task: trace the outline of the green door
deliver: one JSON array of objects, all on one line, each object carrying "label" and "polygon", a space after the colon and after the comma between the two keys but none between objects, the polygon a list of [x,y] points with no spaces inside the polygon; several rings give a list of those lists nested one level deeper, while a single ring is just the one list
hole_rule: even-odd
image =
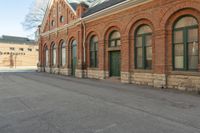
[{"label": "green door", "polygon": [[76,67],[77,61],[77,46],[76,42],[73,42],[72,47],[72,75],[75,76]]},{"label": "green door", "polygon": [[114,76],[115,77],[119,77],[120,75],[120,68],[121,64],[120,66],[121,62],[120,55],[120,51],[113,51],[115,52],[110,52],[110,76],[113,77]]}]

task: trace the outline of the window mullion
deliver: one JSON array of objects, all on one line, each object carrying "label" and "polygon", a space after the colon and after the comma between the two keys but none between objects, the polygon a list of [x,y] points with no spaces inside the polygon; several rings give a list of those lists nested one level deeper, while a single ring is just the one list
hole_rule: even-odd
[{"label": "window mullion", "polygon": [[188,36],[187,32],[189,30],[186,28],[184,28],[184,33],[183,34],[184,38],[183,36],[184,40],[184,70],[188,70],[188,49],[187,42],[188,38],[187,40]]},{"label": "window mullion", "polygon": [[142,35],[142,55],[143,69],[147,68],[146,67],[145,58],[145,35]]}]

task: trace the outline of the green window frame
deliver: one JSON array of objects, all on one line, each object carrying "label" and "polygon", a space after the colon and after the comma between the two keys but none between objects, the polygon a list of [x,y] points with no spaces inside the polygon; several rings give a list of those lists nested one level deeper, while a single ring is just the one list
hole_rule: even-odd
[{"label": "green window frame", "polygon": [[52,64],[52,66],[55,66],[56,64],[56,46],[54,42],[52,45],[52,54],[51,52],[52,56],[52,60],[51,58]]},{"label": "green window frame", "polygon": [[90,67],[95,68],[99,67],[98,66],[98,40],[97,36],[92,36],[92,37],[90,41]]},{"label": "green window frame", "polygon": [[150,26],[146,25],[144,25],[140,26],[136,31],[135,36],[135,68],[138,69],[152,69],[152,28],[151,30]]},{"label": "green window frame", "polygon": [[66,43],[62,40],[60,44],[60,64],[61,66],[65,66],[66,64]]},{"label": "green window frame", "polygon": [[109,37],[109,47],[119,47],[121,44],[121,36],[119,32],[115,30],[112,32],[111,33]]},{"label": "green window frame", "polygon": [[45,62],[44,66],[47,67],[48,65],[48,57],[49,59],[48,55],[49,55],[48,51],[48,47],[46,46],[45,45],[44,52],[45,56],[44,54],[45,58],[44,64]]},{"label": "green window frame", "polygon": [[199,58],[199,32],[198,23],[196,19],[192,16],[186,16],[179,18],[175,23],[173,29],[172,39],[173,41],[173,54],[172,52],[173,60],[173,70],[182,71],[196,71],[198,70]]}]

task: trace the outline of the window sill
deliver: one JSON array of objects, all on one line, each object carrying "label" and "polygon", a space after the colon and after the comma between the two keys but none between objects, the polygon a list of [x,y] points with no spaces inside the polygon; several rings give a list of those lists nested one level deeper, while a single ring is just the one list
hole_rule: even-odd
[{"label": "window sill", "polygon": [[175,75],[179,75],[192,76],[200,76],[200,72],[196,71],[171,71],[170,74]]},{"label": "window sill", "polygon": [[88,70],[99,70],[99,68],[89,67]]},{"label": "window sill", "polygon": [[136,73],[153,73],[153,70],[151,69],[132,69],[131,72]]}]

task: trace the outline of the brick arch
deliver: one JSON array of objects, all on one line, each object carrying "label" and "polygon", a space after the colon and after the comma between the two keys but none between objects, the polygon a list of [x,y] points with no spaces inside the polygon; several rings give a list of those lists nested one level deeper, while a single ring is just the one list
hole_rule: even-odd
[{"label": "brick arch", "polygon": [[75,37],[73,36],[69,37],[69,38],[67,42],[69,43],[67,43],[69,47],[70,46],[71,46],[72,41],[75,40],[77,41]]},{"label": "brick arch", "polygon": [[[152,30],[152,53],[154,53],[155,53],[155,40],[154,36],[155,32],[155,28],[152,21],[146,18],[143,18],[136,20],[136,18],[129,29],[127,29],[128,31],[127,30],[128,35],[127,35],[129,39],[129,43],[130,55],[129,54],[130,60],[130,68],[135,68],[135,60],[134,62],[135,56],[135,35],[137,31],[140,27],[144,25],[148,25]],[[154,69],[155,59],[155,55],[153,54],[152,61],[152,70]]]},{"label": "brick arch", "polygon": [[[180,13],[189,14],[196,12],[195,14],[198,14],[200,12],[199,5],[200,7],[200,3],[195,0],[192,1],[187,1],[176,5],[172,7],[171,7],[167,10],[166,11],[161,19],[160,23],[159,24],[161,29],[165,29],[168,24],[170,19],[175,16],[179,14],[180,15],[182,14]],[[200,18],[197,19],[200,20]]]},{"label": "brick arch", "polygon": [[90,38],[95,35],[99,38],[97,39],[100,40],[100,34],[97,32],[92,30],[88,32],[86,36],[86,44],[89,44]]},{"label": "brick arch", "polygon": [[200,11],[195,10],[195,9],[190,8],[186,8],[184,9],[178,10],[177,12],[170,16],[168,20],[166,22],[164,26],[167,30],[171,30],[176,22],[182,17],[189,15],[190,16],[194,17],[198,22],[199,24],[200,20]]},{"label": "brick arch", "polygon": [[122,23],[118,22],[119,21],[115,21],[110,23],[104,28],[103,33],[104,40],[108,40],[109,36],[109,35],[112,31],[117,30],[120,34],[121,35],[122,35],[123,27]]},{"label": "brick arch", "polygon": [[[86,41],[86,61],[87,63],[85,64],[89,65],[90,63],[90,43],[91,37],[96,36],[97,36],[99,42],[100,40],[100,35],[97,33],[99,32],[91,31],[87,34]],[[98,44],[98,46],[99,46],[99,45]]]},{"label": "brick arch", "polygon": [[129,22],[125,29],[125,35],[128,36],[129,36],[130,32],[132,31],[134,27],[138,22],[142,22],[151,24],[153,29],[155,26],[154,27],[154,23],[152,19],[152,14],[148,13],[143,13],[138,15],[137,15],[132,18]]},{"label": "brick arch", "polygon": [[128,32],[127,31],[129,38],[129,40],[133,40],[134,38],[134,36],[139,27],[143,26],[141,25],[146,25],[150,26],[151,30],[152,28],[152,33],[154,33],[155,29],[155,28],[152,21],[148,19],[144,18],[142,18],[138,20],[133,23],[132,24]]},{"label": "brick arch", "polygon": [[[167,70],[168,72],[173,71],[173,54],[172,56],[173,50],[172,52],[173,42],[172,38],[173,32],[173,28],[175,23],[182,17],[186,16],[190,16],[194,17],[198,22],[200,26],[200,10],[195,9],[197,8],[188,7],[186,8],[177,9],[174,13],[170,15],[169,13],[168,18],[168,19],[164,21],[166,22],[161,23],[166,32],[166,53],[169,58],[168,57],[166,61],[167,65]],[[199,31],[200,34],[200,30],[200,27],[199,30]],[[199,61],[200,63],[200,59],[199,57]],[[199,39],[200,37],[199,33],[199,35]],[[200,6],[199,4],[198,6]]]}]

